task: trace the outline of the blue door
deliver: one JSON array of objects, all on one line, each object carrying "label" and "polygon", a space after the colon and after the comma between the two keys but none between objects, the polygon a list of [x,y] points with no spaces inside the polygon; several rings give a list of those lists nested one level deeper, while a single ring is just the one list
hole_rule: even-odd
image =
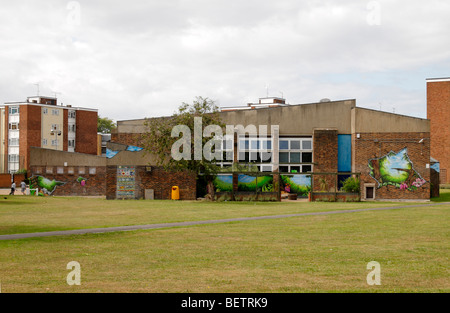
[{"label": "blue door", "polygon": [[338,135],[338,172],[351,172],[351,135]]}]

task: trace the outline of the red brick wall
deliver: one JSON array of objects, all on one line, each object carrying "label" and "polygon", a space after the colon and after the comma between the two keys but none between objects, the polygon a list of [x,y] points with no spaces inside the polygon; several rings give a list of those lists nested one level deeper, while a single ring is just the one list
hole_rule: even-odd
[{"label": "red brick wall", "polygon": [[68,151],[68,111],[69,110],[65,109],[63,111],[63,151]]},{"label": "red brick wall", "polygon": [[[167,172],[161,167],[156,167],[152,166],[151,172],[147,172],[145,166],[136,166],[135,183],[135,196],[137,199],[144,198],[145,193],[145,189],[153,189],[155,199],[171,199],[171,190],[172,186],[178,186],[180,190],[180,200],[196,200],[196,175],[185,172]],[[116,190],[117,166],[107,166],[106,199],[116,199]]]},{"label": "red brick wall", "polygon": [[[314,130],[313,136],[314,166],[314,173],[337,173],[338,169],[338,130]],[[336,184],[336,175],[313,175],[313,191],[334,191]],[[325,181],[328,190],[321,190],[321,180]]]},{"label": "red brick wall", "polygon": [[41,147],[41,107],[32,105],[21,105],[20,108],[20,135],[19,152],[24,161],[24,168],[29,169],[30,165],[30,147]]},{"label": "red brick wall", "polygon": [[450,177],[447,177],[447,170],[450,170],[450,81],[444,81],[442,82],[427,82],[427,118],[430,119],[431,143],[431,156],[440,162],[440,168],[442,169],[440,177],[442,183],[450,183]]},{"label": "red brick wall", "polygon": [[97,112],[93,111],[77,110],[76,113],[76,135],[75,152],[91,154],[97,155]]},{"label": "red brick wall", "polygon": [[143,134],[137,133],[112,133],[111,136],[111,142],[119,143],[123,144],[136,146],[141,147],[143,147],[142,138]]},{"label": "red brick wall", "polygon": [[[68,173],[68,167],[62,167],[65,171],[59,175],[57,172],[57,166],[52,166],[48,167],[44,166],[33,166],[31,168],[31,176],[29,173],[28,177],[35,176],[42,176],[51,180],[55,179],[57,181],[64,182],[65,184],[61,186],[57,186],[52,195],[61,196],[104,196],[106,192],[106,167],[96,167],[96,174],[89,174],[89,167],[82,166],[85,170],[85,174],[80,174],[78,165],[73,167],[74,171],[73,175]],[[79,176],[86,179],[85,185],[83,187],[78,180]],[[53,173],[47,173],[47,168],[51,168]],[[40,171],[37,171],[38,167]]]},{"label": "red brick wall", "polygon": [[[364,183],[375,184],[375,193],[376,199],[430,199],[430,170],[425,166],[431,162],[429,152],[430,144],[430,133],[361,133],[359,140],[352,134],[352,144],[354,147],[354,172],[361,172],[361,197],[364,198]],[[369,160],[382,157],[392,151],[396,153],[406,147],[409,156],[414,168],[427,182],[415,191],[403,190],[393,186],[384,186],[379,189],[377,181],[370,176]],[[424,139],[423,143],[419,143],[420,139]]]},{"label": "red brick wall", "polygon": [[4,160],[4,172],[7,173],[8,171],[8,149],[9,141],[8,143],[9,123],[9,113],[8,115],[9,110],[9,106],[5,106],[5,122],[4,129],[5,139],[4,148],[5,146],[4,155],[5,153]]}]

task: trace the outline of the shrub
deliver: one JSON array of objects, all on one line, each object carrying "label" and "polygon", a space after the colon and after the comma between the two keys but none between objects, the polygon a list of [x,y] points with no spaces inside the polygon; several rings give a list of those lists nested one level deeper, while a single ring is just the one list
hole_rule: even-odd
[{"label": "shrub", "polygon": [[343,182],[343,186],[342,188],[345,192],[354,193],[358,193],[360,189],[360,182],[358,178],[350,177]]}]

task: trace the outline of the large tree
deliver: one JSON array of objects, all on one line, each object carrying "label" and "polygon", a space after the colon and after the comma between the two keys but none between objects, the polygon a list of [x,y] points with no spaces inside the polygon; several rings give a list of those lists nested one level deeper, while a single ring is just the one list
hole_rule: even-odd
[{"label": "large tree", "polygon": [[111,133],[113,129],[117,128],[116,127],[116,123],[112,120],[106,117],[102,118],[103,117],[98,116],[97,131],[97,132],[104,133]]},{"label": "large tree", "polygon": [[146,131],[143,136],[143,145],[145,150],[157,157],[157,165],[162,166],[168,171],[190,171],[204,176],[208,183],[208,192],[210,197],[214,200],[214,191],[213,180],[220,167],[216,165],[220,151],[218,150],[221,136],[224,126],[220,119],[218,107],[212,99],[200,97],[196,97],[192,104],[183,103],[173,115],[169,117],[147,119],[145,123]]}]

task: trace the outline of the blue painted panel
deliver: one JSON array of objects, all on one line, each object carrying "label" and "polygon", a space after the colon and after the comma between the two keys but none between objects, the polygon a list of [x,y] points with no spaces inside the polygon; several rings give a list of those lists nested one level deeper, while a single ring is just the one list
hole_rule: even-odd
[{"label": "blue painted panel", "polygon": [[338,135],[338,171],[341,172],[351,172],[351,135]]}]

